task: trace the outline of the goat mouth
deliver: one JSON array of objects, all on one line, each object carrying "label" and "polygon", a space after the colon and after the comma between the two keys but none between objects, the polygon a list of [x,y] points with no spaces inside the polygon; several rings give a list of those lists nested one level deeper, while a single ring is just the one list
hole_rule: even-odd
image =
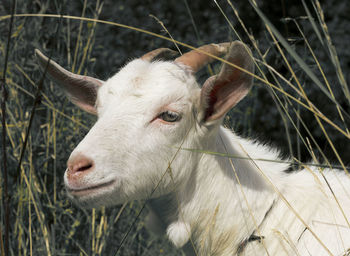
[{"label": "goat mouth", "polygon": [[81,188],[70,188],[68,187],[66,188],[69,193],[74,196],[81,196],[88,195],[92,193],[96,192],[102,189],[110,186],[116,182],[113,180],[111,181],[95,185],[88,186]]}]

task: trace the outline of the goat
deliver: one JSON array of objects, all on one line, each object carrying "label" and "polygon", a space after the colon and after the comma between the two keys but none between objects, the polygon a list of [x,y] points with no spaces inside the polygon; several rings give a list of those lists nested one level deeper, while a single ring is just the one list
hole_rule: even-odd
[{"label": "goat", "polygon": [[[231,43],[209,44],[188,52],[172,61],[161,59],[174,55],[171,50],[163,48],[152,51],[130,62],[117,73],[105,82],[91,77],[71,74],[36,50],[36,54],[42,69],[48,64],[47,75],[66,92],[71,101],[86,111],[98,115],[97,122],[70,155],[64,177],[68,196],[77,203],[86,207],[96,207],[120,204],[132,200],[148,199],[152,209],[149,223],[165,223],[167,236],[176,247],[188,246],[190,238],[195,246],[192,252],[188,249],[188,254],[209,255],[342,255],[349,253],[350,241],[349,217],[350,213],[350,180],[344,172],[307,166],[302,171],[287,173],[289,164],[280,160],[278,150],[239,137],[221,125],[224,115],[248,93],[253,81],[254,65],[250,51],[243,43],[236,41]],[[194,75],[202,67],[225,53],[227,58],[218,75],[208,78],[200,89]],[[227,154],[233,157],[225,157],[204,152],[217,152]]]}]

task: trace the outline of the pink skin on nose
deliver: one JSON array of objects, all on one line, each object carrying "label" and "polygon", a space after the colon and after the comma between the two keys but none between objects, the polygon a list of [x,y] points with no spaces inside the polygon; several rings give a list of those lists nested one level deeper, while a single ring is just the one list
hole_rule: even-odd
[{"label": "pink skin on nose", "polygon": [[79,154],[74,156],[74,157],[69,159],[67,164],[68,166],[67,174],[67,178],[69,185],[70,188],[75,189],[84,188],[84,181],[83,177],[87,174],[94,170],[94,162],[89,158],[81,154]]}]

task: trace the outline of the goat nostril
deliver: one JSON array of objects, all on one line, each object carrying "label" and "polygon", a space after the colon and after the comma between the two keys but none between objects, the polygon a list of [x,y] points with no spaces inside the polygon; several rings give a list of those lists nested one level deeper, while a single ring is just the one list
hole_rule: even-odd
[{"label": "goat nostril", "polygon": [[93,166],[90,162],[90,164],[88,164],[85,166],[83,166],[77,169],[76,172],[82,172],[87,170],[91,168]]},{"label": "goat nostril", "polygon": [[89,158],[86,157],[82,155],[79,155],[72,158],[68,161],[68,169],[70,174],[76,174],[86,172],[93,169],[94,165],[93,161]]}]

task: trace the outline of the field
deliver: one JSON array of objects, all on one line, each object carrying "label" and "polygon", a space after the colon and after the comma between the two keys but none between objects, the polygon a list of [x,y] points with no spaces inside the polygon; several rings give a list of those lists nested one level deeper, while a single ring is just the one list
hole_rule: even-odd
[{"label": "field", "polygon": [[[207,1],[206,5],[201,1],[116,1],[91,0],[55,1],[44,0],[30,1],[17,0],[0,2],[0,73],[2,93],[1,98],[2,105],[0,187],[1,208],[0,217],[0,255],[184,255],[181,251],[174,248],[166,238],[153,235],[144,226],[144,219],[147,213],[144,201],[135,201],[109,208],[86,210],[74,205],[66,196],[63,180],[63,175],[69,154],[94,124],[96,117],[82,111],[67,100],[63,92],[48,79],[44,79],[34,55],[34,50],[38,48],[68,70],[78,74],[86,74],[105,80],[114,74],[129,61],[159,47],[167,47],[184,52],[207,43],[240,40],[248,44],[254,54],[256,67],[254,87],[246,98],[225,117],[224,124],[243,136],[257,139],[280,148],[283,155],[291,155],[293,160],[289,171],[297,171],[305,162],[314,161],[321,168],[330,167],[349,172],[350,156],[350,93],[348,84],[350,80],[350,17],[350,6],[345,0],[317,1],[271,1],[264,3],[260,1]],[[208,67],[197,74],[200,82],[219,70],[220,63]]]}]

